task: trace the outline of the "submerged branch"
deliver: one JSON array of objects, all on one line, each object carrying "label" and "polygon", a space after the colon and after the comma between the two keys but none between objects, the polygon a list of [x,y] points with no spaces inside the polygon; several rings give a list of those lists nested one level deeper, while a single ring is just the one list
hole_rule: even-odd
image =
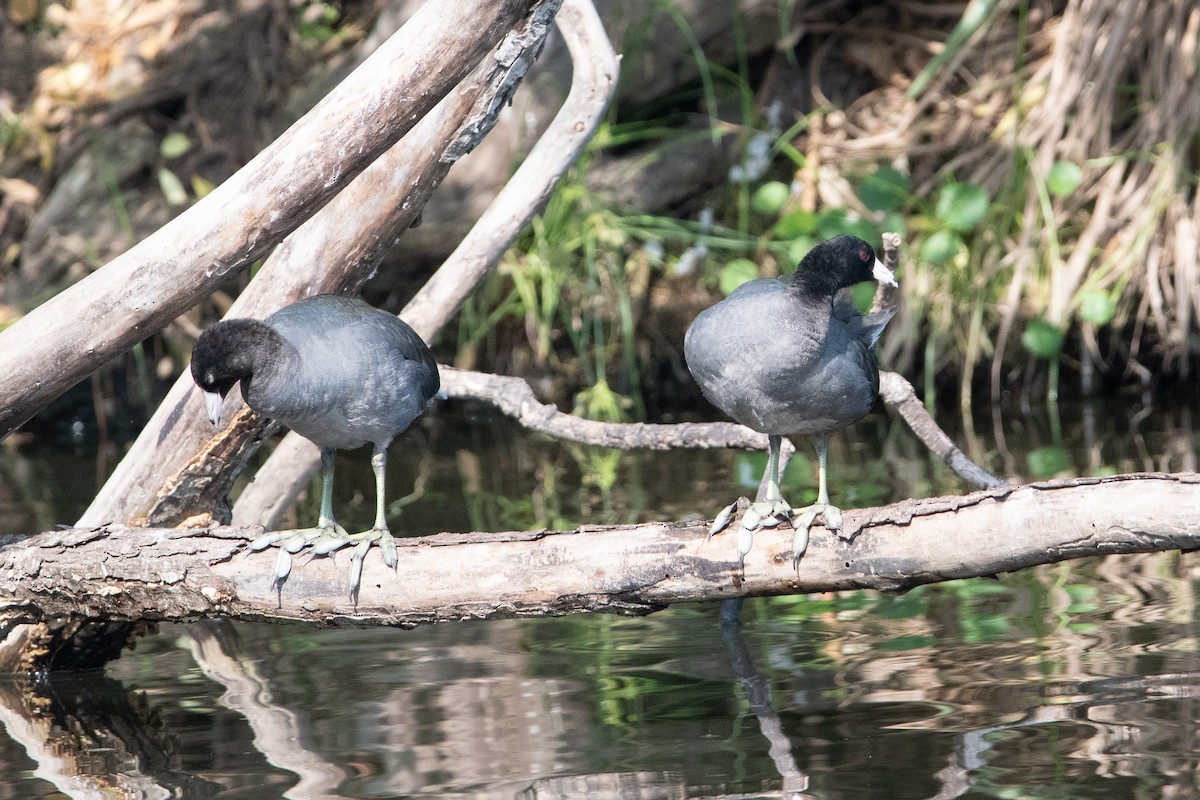
[{"label": "submerged branch", "polygon": [[895,411],[926,446],[935,455],[963,479],[981,488],[996,488],[1008,486],[1007,482],[989,472],[971,460],[949,437],[937,424],[916,396],[914,388],[903,376],[892,372],[882,372],[880,376],[880,396],[887,407]]},{"label": "submerged branch", "polygon": [[203,530],[106,527],[47,532],[0,551],[0,620],[37,623],[48,619],[189,620],[205,617],[314,623],[406,626],[448,620],[595,611],[644,614],[678,602],[865,588],[895,591],[926,583],[998,573],[1084,556],[1200,548],[1200,475],[1145,474],[1048,482],[844,512],[847,540],[818,531],[797,570],[791,564],[791,532],[786,525],[759,532],[742,571],[731,536],[707,537],[707,522],[582,527],[574,531],[444,534],[400,541],[398,566],[390,571],[374,553],[367,558],[358,607],[348,602],[344,555],[301,562],[278,593],[269,586],[274,554],[248,552],[247,543],[261,532],[257,526]]}]

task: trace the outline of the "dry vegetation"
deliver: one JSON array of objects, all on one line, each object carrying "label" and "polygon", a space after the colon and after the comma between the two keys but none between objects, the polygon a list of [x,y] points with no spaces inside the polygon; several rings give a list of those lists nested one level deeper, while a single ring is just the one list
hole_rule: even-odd
[{"label": "dry vegetation", "polygon": [[[847,25],[840,35],[854,43],[825,49],[826,59],[836,51],[874,72],[881,85],[840,112],[831,113],[805,142],[820,201],[840,204],[853,195],[842,178],[848,164],[887,161],[904,165],[918,197],[930,197],[949,177],[983,188],[994,203],[987,223],[970,243],[969,251],[940,274],[922,274],[910,295],[953,296],[955,303],[922,302],[933,330],[951,334],[959,354],[992,356],[992,391],[1004,383],[1004,357],[1015,325],[1037,316],[1062,329],[1079,323],[1081,364],[1103,360],[1118,370],[1151,368],[1184,377],[1196,356],[1200,199],[1196,189],[1200,150],[1200,7],[1186,1],[1022,3],[1005,0],[976,6],[993,6],[977,31],[952,50],[943,46],[950,24],[959,22],[961,7],[942,4],[901,4],[866,12],[861,25]],[[1089,291],[1118,301],[1107,341],[1079,313],[1082,296]],[[1077,190],[1059,196],[1047,190],[1047,177],[1058,161],[1076,165],[1083,171]],[[915,348],[917,343],[893,337],[892,348]],[[979,301],[985,304],[981,316],[961,313]],[[922,329],[909,326],[910,340]],[[940,65],[929,58],[947,56]]]}]

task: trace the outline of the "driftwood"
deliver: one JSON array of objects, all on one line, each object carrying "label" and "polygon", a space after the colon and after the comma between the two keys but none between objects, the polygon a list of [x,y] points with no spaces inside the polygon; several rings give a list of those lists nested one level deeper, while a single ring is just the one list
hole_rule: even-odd
[{"label": "driftwood", "polygon": [[[531,0],[527,2],[428,4],[307,115],[222,186],[157,233],[0,334],[0,363],[6,363],[8,392],[0,401],[0,437],[109,357],[181,313],[294,230],[272,254],[235,306],[235,313],[259,317],[307,293],[356,290],[374,269],[379,251],[417,220],[425,201],[454,161],[482,137],[536,55],[561,0]],[[201,507],[222,512],[230,483],[267,426],[250,412],[237,413],[236,434],[210,441],[211,429],[190,402],[193,387],[183,375],[82,519],[178,523]],[[68,621],[30,630],[10,626],[11,618],[0,620],[7,637],[0,663],[12,669],[39,669],[53,663],[77,667],[102,664],[129,628],[108,624],[81,630]],[[616,83],[615,58],[600,28],[601,54],[607,47],[607,82],[596,120]],[[585,0],[568,0],[583,24],[594,20],[594,11]],[[578,126],[585,141],[595,122]]]},{"label": "driftwood", "polygon": [[533,1],[480,2],[427,5],[321,103],[211,194],[120,257],[42,305],[0,334],[0,369],[10,390],[0,396],[0,435],[7,434],[100,365],[175,318],[237,271],[249,266],[314,213],[406,133],[465,77],[506,32],[531,12]]},{"label": "driftwood", "polygon": [[[549,196],[554,186],[591,138],[615,92],[619,63],[593,5],[582,0],[566,0],[555,20],[571,55],[573,70],[570,92],[557,114],[514,175],[446,261],[399,315],[429,342],[451,319],[465,300],[493,269],[503,254]],[[233,509],[232,520],[235,524],[256,524],[274,528],[319,465],[317,448],[300,436],[289,434],[280,442],[259,472],[266,479],[254,481],[239,497]],[[104,516],[93,516],[92,521],[100,521]]]},{"label": "driftwood", "polygon": [[348,601],[344,557],[315,558],[296,569],[278,593],[270,587],[272,554],[248,553],[247,544],[261,528],[165,529],[106,527],[49,532],[0,550],[0,616],[23,623],[86,618],[106,621],[189,620],[207,617],[341,624],[405,626],[451,620],[592,611],[645,614],[677,602],[866,588],[897,592],[926,583],[1005,572],[1082,556],[1200,548],[1200,475],[1141,474],[1036,483],[845,512],[845,539],[817,531],[797,570],[791,566],[791,529],[761,530],[742,570],[730,536],[707,537],[705,522],[583,527],[574,531],[444,534],[399,541],[399,564],[391,571],[377,558],[367,558],[358,606]]},{"label": "driftwood", "polygon": [[[277,592],[270,587],[268,555],[249,553],[245,545],[263,530],[257,524],[203,529],[137,528],[110,522],[133,519],[150,502],[150,524],[176,523],[208,498],[211,508],[228,488],[231,461],[245,457],[247,443],[264,433],[264,422],[248,411],[179,472],[173,459],[163,459],[167,472],[146,472],[146,462],[162,454],[165,439],[197,437],[198,407],[188,404],[189,382],[183,379],[77,529],[46,533],[0,551],[0,613],[11,638],[0,649],[0,667],[55,663],[55,655],[37,651],[78,643],[68,662],[103,663],[128,622],[217,618],[405,626],[441,620],[596,610],[644,614],[674,602],[856,588],[900,590],[923,583],[1006,571],[1082,555],[1197,547],[1200,494],[1195,476],[1149,475],[1077,480],[1012,488],[971,464],[931,422],[902,377],[884,375],[884,398],[947,464],[989,491],[846,512],[846,539],[817,535],[797,570],[791,566],[788,526],[761,533],[743,568],[727,535],[708,539],[704,522],[584,528],[575,531],[447,534],[402,541],[400,563],[394,571],[369,557],[357,606],[347,600],[343,557],[316,558],[300,566]],[[411,223],[449,161],[478,136],[514,79],[510,67],[536,53],[554,3],[512,21],[512,35],[489,62],[274,253],[241,301],[240,313],[263,314],[304,291],[354,288],[368,273],[379,246]],[[565,438],[612,446],[762,446],[762,436],[723,422],[701,426],[595,425],[542,405],[522,381],[447,370],[446,383],[453,395],[488,400],[530,428]],[[443,268],[442,293],[409,309],[427,337],[440,328],[521,225],[517,213],[497,232],[480,225],[485,237]],[[345,225],[351,210],[380,191],[395,200],[391,212]],[[608,96],[585,98],[590,116],[574,123],[575,147],[585,141]],[[573,149],[544,169],[530,212],[574,154]],[[593,61],[592,86],[613,83],[616,66],[603,58]],[[303,476],[307,456],[301,449],[294,465],[270,475]],[[276,513],[285,495],[273,489],[273,499],[258,506],[263,514]],[[313,254],[336,254],[334,269],[321,270]],[[898,240],[888,238],[884,258],[895,263]],[[95,648],[78,632],[101,629]],[[1,661],[15,651],[24,661]],[[567,0],[567,13],[583,3]],[[42,623],[35,631],[18,623]]]},{"label": "driftwood", "polygon": [[[527,17],[518,17],[502,43],[457,90],[451,92],[398,142],[274,251],[229,313],[234,316],[262,317],[306,294],[355,290],[367,279],[377,262],[378,252],[416,220],[427,198],[461,152],[480,135],[539,48],[557,3],[541,2]],[[220,508],[235,473],[224,456],[235,453],[248,458],[264,424],[252,414],[239,415],[219,436],[226,441],[209,441],[213,434],[188,373],[180,377],[128,453],[81,518],[79,525],[142,520],[159,525],[176,524],[200,508]],[[393,38],[404,36],[411,22]]]}]

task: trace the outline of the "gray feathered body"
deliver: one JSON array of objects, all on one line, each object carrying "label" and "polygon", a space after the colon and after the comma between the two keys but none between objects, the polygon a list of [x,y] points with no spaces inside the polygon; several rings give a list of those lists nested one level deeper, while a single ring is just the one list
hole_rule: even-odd
[{"label": "gray feathered body", "polygon": [[392,315],[353,298],[321,295],[284,307],[264,320],[284,340],[277,357],[256,365],[253,375],[242,381],[243,398],[255,410],[282,423],[319,446],[338,449],[355,448],[370,442],[383,449],[425,409],[441,385],[436,363],[426,345],[410,327]]},{"label": "gray feathered body", "polygon": [[856,310],[847,291],[840,291],[831,298],[804,297],[787,279],[759,279],[742,285],[725,299],[699,314],[687,331],[684,344],[687,365],[707,399],[735,420],[760,432],[782,435],[829,433],[851,424],[869,413],[878,390],[878,369],[872,348],[892,312],[863,317]]}]

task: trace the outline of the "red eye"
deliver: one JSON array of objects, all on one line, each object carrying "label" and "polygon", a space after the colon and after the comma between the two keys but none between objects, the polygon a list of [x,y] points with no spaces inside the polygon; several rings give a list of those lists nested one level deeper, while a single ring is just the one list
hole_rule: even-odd
[{"label": "red eye", "polygon": [[859,255],[860,260],[865,262],[869,261],[868,253],[864,250],[860,250]]}]

